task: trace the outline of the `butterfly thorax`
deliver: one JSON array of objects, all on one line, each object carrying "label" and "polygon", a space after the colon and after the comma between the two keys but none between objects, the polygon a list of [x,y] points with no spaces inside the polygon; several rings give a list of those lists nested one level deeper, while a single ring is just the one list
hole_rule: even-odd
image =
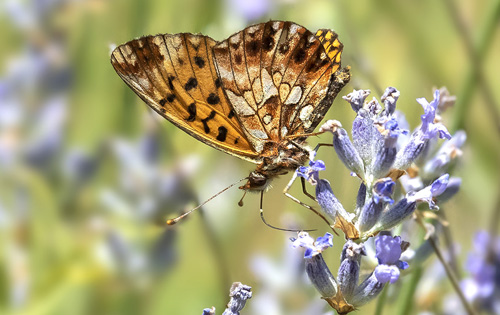
[{"label": "butterfly thorax", "polygon": [[262,161],[258,166],[255,171],[251,172],[245,185],[241,186],[240,189],[257,191],[266,190],[274,177],[286,174],[290,171],[293,171],[306,163],[309,160],[310,150],[295,141],[279,141],[281,142],[268,141],[265,146],[267,154],[263,157]]}]

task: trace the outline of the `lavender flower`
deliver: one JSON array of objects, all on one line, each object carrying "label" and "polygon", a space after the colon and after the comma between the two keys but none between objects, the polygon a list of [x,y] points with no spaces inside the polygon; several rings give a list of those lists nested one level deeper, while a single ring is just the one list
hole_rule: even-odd
[{"label": "lavender flower", "polygon": [[[400,278],[400,270],[408,269],[408,263],[400,258],[409,245],[399,236],[393,237],[387,231],[405,222],[416,210],[419,204],[427,203],[430,210],[439,210],[437,202],[453,195],[458,189],[461,181],[451,178],[447,172],[461,153],[460,149],[465,140],[465,133],[459,132],[452,138],[438,116],[441,92],[437,90],[431,103],[423,99],[416,100],[424,107],[424,113],[421,117],[421,124],[410,136],[403,115],[395,109],[400,93],[395,88],[389,87],[382,97],[383,106],[375,99],[365,102],[370,91],[354,91],[345,98],[356,113],[352,129],[352,142],[339,121],[331,120],[321,126],[320,131],[333,133],[333,145],[338,157],[352,174],[361,181],[353,212],[348,212],[336,197],[328,181],[322,178],[319,171],[326,170],[326,162],[314,160],[314,153],[308,167],[300,167],[296,173],[316,187],[316,199],[323,212],[336,221],[335,226],[342,229],[347,239],[341,255],[341,261],[336,280],[332,275],[321,253],[327,246],[324,238],[314,239],[302,232],[293,245],[305,247],[306,272],[318,291],[339,313],[346,313],[374,299],[382,290],[386,283],[394,283]],[[363,263],[362,255],[379,262],[368,277],[358,283]],[[365,245],[375,234],[375,250],[371,252],[365,249]],[[439,138],[444,139],[441,148],[437,148]]]},{"label": "lavender flower", "polygon": [[376,254],[379,264],[376,268],[374,273],[378,281],[382,283],[388,282],[393,283],[397,281],[400,273],[399,269],[405,270],[404,269],[408,268],[408,263],[399,260],[400,257],[406,245],[399,236],[395,237],[388,235],[381,235],[375,239],[376,249]]},{"label": "lavender flower", "polygon": [[306,272],[309,278],[318,291],[330,304],[339,309],[347,305],[349,310],[362,305],[373,299],[380,293],[387,282],[394,283],[399,277],[399,269],[408,269],[408,264],[400,260],[402,252],[408,247],[408,243],[402,241],[400,237],[393,237],[387,234],[382,234],[376,238],[376,254],[379,264],[375,269],[365,280],[358,284],[359,275],[361,268],[361,257],[367,254],[363,243],[357,244],[349,239],[345,244],[341,256],[341,262],[336,280],[333,276],[321,254],[326,248],[331,247],[331,234],[327,233],[324,237],[319,237],[316,241],[305,232],[300,232],[298,239],[293,239],[292,247],[306,247],[305,256]]},{"label": "lavender flower", "polygon": [[[339,121],[330,120],[320,127],[320,131],[331,132],[333,136],[333,145],[339,158],[352,173],[362,180],[354,213],[347,212],[331,190],[329,182],[319,177],[319,171],[326,168],[324,161],[311,161],[309,167],[298,168],[297,175],[305,178],[316,187],[317,200],[323,212],[333,219],[339,214],[359,232],[361,239],[365,239],[385,229],[391,228],[401,223],[413,213],[418,203],[427,202],[431,209],[437,209],[436,197],[445,192],[448,186],[449,175],[442,175],[451,165],[450,161],[460,154],[460,148],[465,140],[464,132],[459,132],[449,143],[445,142],[435,156],[431,154],[437,138],[451,139],[446,127],[437,120],[438,104],[440,104],[440,91],[435,91],[433,100],[429,103],[423,98],[416,100],[424,107],[424,113],[421,117],[422,124],[407,138],[408,131],[399,126],[408,126],[402,116],[396,109],[396,104],[400,94],[394,87],[388,87],[382,97],[385,109],[374,99],[364,102],[370,91],[356,91],[343,98],[349,101],[357,115],[353,122],[352,135],[352,143]],[[420,176],[415,176],[411,179],[402,172],[418,161],[427,166]],[[396,198],[392,195],[396,189],[395,179],[401,178],[407,194],[401,198]],[[457,192],[455,185],[448,192]],[[351,235],[356,235],[350,226]]]},{"label": "lavender flower", "polygon": [[332,234],[326,233],[324,237],[318,237],[316,241],[305,232],[300,232],[297,239],[292,239],[292,245],[294,248],[301,247],[305,247],[305,253],[304,255],[306,272],[309,278],[318,291],[323,297],[327,298],[335,296],[337,291],[337,285],[333,276],[327,266],[321,254],[321,252],[328,248],[333,246],[332,239]]}]

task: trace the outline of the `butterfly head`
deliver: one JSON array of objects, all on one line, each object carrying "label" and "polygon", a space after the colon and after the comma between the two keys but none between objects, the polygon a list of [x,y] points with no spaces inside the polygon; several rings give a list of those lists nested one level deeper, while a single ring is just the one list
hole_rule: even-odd
[{"label": "butterfly head", "polygon": [[270,179],[266,174],[261,173],[257,171],[254,171],[249,174],[247,183],[245,185],[238,187],[241,189],[251,191],[259,191],[266,190],[268,187],[271,180]]}]

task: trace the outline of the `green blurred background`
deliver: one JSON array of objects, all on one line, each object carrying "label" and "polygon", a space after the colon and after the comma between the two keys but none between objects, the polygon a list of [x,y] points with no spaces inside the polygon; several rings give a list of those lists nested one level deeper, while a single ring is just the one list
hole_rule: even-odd
[{"label": "green blurred background", "polygon": [[[207,204],[201,212],[169,230],[155,223],[194,206],[249,173],[254,166],[213,149],[189,137],[169,123],[157,118],[116,75],[109,61],[111,47],[147,34],[187,32],[202,33],[220,40],[250,24],[270,20],[291,20],[313,31],[322,27],[335,30],[344,44],[343,65],[351,65],[352,79],[339,96],[345,95],[354,89],[370,89],[377,99],[388,85],[401,90],[398,108],[405,113],[413,129],[418,125],[422,107],[414,100],[420,96],[431,100],[433,87],[446,86],[458,103],[442,117],[450,130],[465,129],[469,138],[461,162],[454,174],[463,178],[462,192],[445,207],[462,262],[471,246],[473,233],[498,224],[492,213],[498,208],[500,161],[499,129],[500,71],[499,1],[489,0],[395,1],[296,0],[222,1],[180,0],[132,1],[102,0],[0,0],[0,162],[0,314],[201,314],[203,308],[215,305],[220,313],[227,301],[230,283],[237,280],[253,287],[254,298],[248,302],[246,312],[256,314],[314,314],[329,308],[302,279],[299,252],[289,251],[287,238],[295,235],[266,228],[258,216],[258,195],[246,195],[244,208],[236,205],[243,192],[234,188]],[[288,174],[273,182],[273,188],[264,197],[266,220],[277,226],[326,230],[322,221],[281,194],[289,178]],[[328,148],[318,154],[328,165],[326,176],[346,209],[354,206],[358,184]],[[414,314],[430,309],[439,313],[442,301],[440,295],[432,297],[428,288],[421,287],[414,301]],[[354,115],[349,105],[338,96],[325,118],[340,120],[348,130]],[[341,240],[326,257],[332,271],[337,269]],[[328,135],[309,139],[311,145],[332,140]],[[371,315],[375,302],[361,310]],[[301,196],[300,187],[293,187],[293,195]],[[386,312],[398,303],[395,296]],[[450,289],[445,278],[441,288]]]}]

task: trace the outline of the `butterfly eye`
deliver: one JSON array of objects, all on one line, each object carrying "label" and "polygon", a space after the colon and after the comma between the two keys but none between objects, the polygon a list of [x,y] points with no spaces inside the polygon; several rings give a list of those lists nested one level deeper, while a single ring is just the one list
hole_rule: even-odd
[{"label": "butterfly eye", "polygon": [[257,189],[266,185],[268,180],[268,178],[262,174],[256,172],[252,172],[249,176],[249,181],[248,179],[250,186],[249,184],[251,190],[253,189]]}]

